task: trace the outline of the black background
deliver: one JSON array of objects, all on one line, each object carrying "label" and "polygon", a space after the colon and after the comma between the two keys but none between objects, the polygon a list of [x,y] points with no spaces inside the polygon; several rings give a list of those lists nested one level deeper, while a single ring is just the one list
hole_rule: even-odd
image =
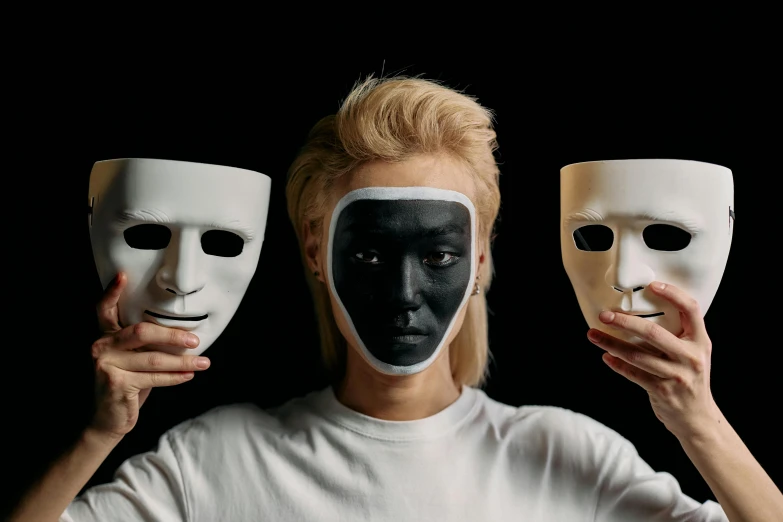
[{"label": "black background", "polygon": [[13,172],[6,172],[7,240],[2,256],[12,264],[6,286],[4,431],[10,500],[72,440],[88,420],[92,397],[92,370],[89,348],[96,335],[93,307],[101,292],[91,257],[86,210],[89,173],[94,161],[123,157],[147,157],[221,164],[264,172],[274,179],[266,235],[258,269],[240,308],[220,339],[207,352],[213,367],[182,386],[153,390],[135,427],[100,468],[89,485],[109,481],[115,468],[129,456],[152,448],[165,429],[220,404],[248,401],[269,407],[326,384],[320,368],[315,322],[292,228],[285,212],[284,173],[312,125],[321,117],[334,112],[355,81],[367,74],[419,74],[465,91],[496,112],[501,177],[502,208],[494,250],[497,279],[489,294],[492,367],[486,390],[490,397],[512,405],[539,404],[562,406],[591,416],[627,437],[654,469],[674,474],[686,493],[701,501],[714,497],[675,439],[654,416],[645,391],[611,371],[600,359],[602,351],[587,341],[585,323],[561,261],[559,239],[559,168],[575,161],[628,158],[680,158],[718,163],[733,169],[737,218],[731,254],[721,286],[705,320],[713,343],[712,390],[719,407],[776,483],[783,481],[783,468],[772,423],[782,395],[779,386],[780,344],[772,331],[777,319],[773,272],[779,267],[766,245],[774,210],[758,202],[768,186],[749,160],[753,153],[748,130],[737,128],[738,95],[727,86],[720,64],[707,64],[697,56],[674,66],[652,54],[603,62],[588,53],[549,63],[458,52],[435,59],[379,53],[362,59],[345,52],[248,58],[240,61],[221,55],[189,56],[172,49],[155,55],[102,58],[61,54],[54,62],[32,62],[15,81],[22,94],[5,102],[20,122],[11,129],[18,143],[9,153],[18,159]]}]

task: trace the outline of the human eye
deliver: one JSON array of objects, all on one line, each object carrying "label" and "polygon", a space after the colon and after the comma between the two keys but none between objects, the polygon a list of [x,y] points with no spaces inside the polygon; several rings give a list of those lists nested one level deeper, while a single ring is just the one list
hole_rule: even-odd
[{"label": "human eye", "polygon": [[424,261],[427,265],[438,267],[443,267],[448,266],[456,262],[459,257],[456,254],[448,252],[433,252],[426,256]]},{"label": "human eye", "polygon": [[367,264],[380,264],[381,260],[378,253],[374,251],[370,250],[365,250],[357,252],[353,255],[359,262]]}]

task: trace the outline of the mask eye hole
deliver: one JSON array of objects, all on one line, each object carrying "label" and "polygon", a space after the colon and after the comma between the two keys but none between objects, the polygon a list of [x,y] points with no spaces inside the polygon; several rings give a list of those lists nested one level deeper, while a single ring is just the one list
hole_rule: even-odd
[{"label": "mask eye hole", "polygon": [[234,257],[238,256],[242,253],[244,245],[244,241],[242,237],[229,231],[219,230],[211,230],[204,233],[201,238],[202,249],[206,254],[221,257]]},{"label": "mask eye hole", "polygon": [[579,250],[588,251],[606,251],[610,249],[613,243],[614,235],[612,230],[608,226],[597,224],[583,226],[574,231],[573,236],[576,245]]},{"label": "mask eye hole", "polygon": [[677,251],[682,250],[688,246],[692,238],[690,233],[676,226],[665,224],[653,224],[646,227],[643,232],[643,238],[647,246],[653,250],[664,251]]},{"label": "mask eye hole", "polygon": [[141,224],[126,229],[123,233],[125,241],[131,248],[143,250],[160,250],[167,247],[171,238],[171,231],[166,226],[155,224]]}]

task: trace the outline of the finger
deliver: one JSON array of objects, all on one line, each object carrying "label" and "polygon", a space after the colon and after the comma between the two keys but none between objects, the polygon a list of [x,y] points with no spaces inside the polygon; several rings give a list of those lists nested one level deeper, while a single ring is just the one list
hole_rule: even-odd
[{"label": "finger", "polygon": [[178,372],[199,371],[207,369],[210,365],[210,361],[207,357],[187,355],[175,355],[157,351],[140,352],[122,351],[107,355],[107,362],[121,369],[132,372]]},{"label": "finger", "polygon": [[659,386],[660,378],[645,371],[607,353],[603,353],[602,359],[612,370],[640,386],[649,392],[653,391]]},{"label": "finger", "polygon": [[197,336],[191,333],[178,329],[165,327],[149,322],[141,322],[124,328],[112,335],[105,338],[112,348],[120,350],[132,350],[147,345],[163,345],[176,347],[193,348],[199,345],[199,340]]},{"label": "finger", "polygon": [[107,332],[120,330],[119,319],[117,305],[120,296],[127,283],[127,276],[121,271],[109,284],[97,306],[97,312],[99,324],[102,331]]},{"label": "finger", "polygon": [[601,348],[607,351],[610,355],[660,378],[672,378],[676,373],[677,365],[670,360],[653,354],[633,344],[610,335],[595,329],[588,330],[588,339]]},{"label": "finger", "polygon": [[707,337],[707,333],[701,308],[697,300],[692,297],[685,291],[673,285],[659,282],[653,282],[650,286],[654,293],[662,297],[674,305],[680,313],[680,317],[683,329],[685,335],[695,340],[703,339]]},{"label": "finger", "polygon": [[194,376],[194,372],[190,371],[176,372],[127,372],[119,369],[122,373],[122,377],[129,387],[140,391],[149,388],[173,386],[191,380]]},{"label": "finger", "polygon": [[661,326],[652,321],[636,316],[608,311],[602,311],[599,315],[599,319],[605,324],[631,333],[635,335],[648,343],[654,348],[659,350],[672,359],[680,359],[686,355],[686,350],[682,345],[683,341],[673,334]]}]

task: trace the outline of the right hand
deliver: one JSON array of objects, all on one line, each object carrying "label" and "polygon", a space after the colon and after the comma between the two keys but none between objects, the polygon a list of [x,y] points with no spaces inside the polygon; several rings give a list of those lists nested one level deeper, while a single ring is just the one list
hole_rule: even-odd
[{"label": "right hand", "polygon": [[190,355],[174,355],[144,347],[148,345],[168,345],[176,347],[195,348],[200,341],[194,334],[178,329],[165,327],[149,322],[142,322],[124,327],[119,325],[118,300],[127,283],[127,276],[120,272],[106,290],[97,307],[99,323],[104,335],[92,344],[92,353],[96,370],[96,410],[90,428],[111,438],[121,438],[136,426],[139,411],[153,387],[170,386],[186,382],[193,378],[194,372],[209,368],[209,358]]}]

